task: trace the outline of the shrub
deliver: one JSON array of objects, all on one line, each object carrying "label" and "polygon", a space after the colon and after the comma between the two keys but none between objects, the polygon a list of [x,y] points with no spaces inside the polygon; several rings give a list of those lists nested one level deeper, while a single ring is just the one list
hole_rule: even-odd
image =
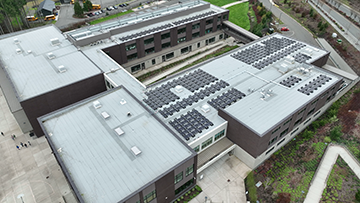
[{"label": "shrub", "polygon": [[302,134],[305,139],[310,139],[316,134],[314,132],[306,129]]},{"label": "shrub", "polygon": [[360,191],[359,189],[355,195],[356,202],[360,202]]},{"label": "shrub", "polygon": [[330,132],[330,136],[331,140],[338,141],[343,134],[341,131],[342,127],[341,126],[337,126],[333,128]]},{"label": "shrub", "polygon": [[327,136],[324,138],[324,142],[329,143],[331,142],[331,138]]},{"label": "shrub", "polygon": [[320,21],[317,26],[319,29],[322,25],[322,21]]},{"label": "shrub", "polygon": [[195,189],[200,192],[203,190],[197,185],[196,184]]},{"label": "shrub", "polygon": [[310,17],[313,17],[314,13],[314,9],[312,7],[309,12]]}]

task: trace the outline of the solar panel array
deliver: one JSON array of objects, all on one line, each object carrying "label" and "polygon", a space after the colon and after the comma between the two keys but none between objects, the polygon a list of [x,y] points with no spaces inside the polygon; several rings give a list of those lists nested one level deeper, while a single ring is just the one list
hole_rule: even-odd
[{"label": "solar panel array", "polygon": [[187,18],[177,21],[173,22],[173,24],[178,25],[189,22],[189,21],[193,21],[199,19],[200,19],[213,14],[217,12],[214,11],[211,11],[201,14],[191,17]]},{"label": "solar panel array", "polygon": [[178,101],[174,104],[172,104],[168,107],[166,107],[158,112],[165,118],[172,116],[175,112],[179,112],[181,109],[185,109],[188,106],[190,106],[195,103],[209,96],[217,91],[222,90],[220,89],[225,88],[230,85],[229,84],[222,80],[220,80],[215,83],[208,86],[206,88],[199,91],[180,101]]},{"label": "solar panel array", "polygon": [[208,101],[207,103],[213,107],[218,110],[219,108],[223,109],[238,101],[247,95],[238,90],[234,88],[233,88],[228,91],[220,95],[213,99]]},{"label": "solar panel array", "polygon": [[206,72],[200,69],[197,70],[189,74],[174,80],[172,81],[177,85],[173,86],[180,85],[184,87],[189,90],[189,91],[194,92],[199,89],[205,86],[210,84],[210,83],[218,80],[219,79]]},{"label": "solar panel array", "polygon": [[297,54],[293,56],[296,62],[301,63],[305,62],[313,57],[300,53],[297,53]]},{"label": "solar panel array", "polygon": [[191,111],[187,112],[187,113],[180,116],[180,118],[176,118],[168,123],[183,136],[185,140],[189,140],[191,136],[192,137],[195,137],[196,134],[201,133],[204,129],[208,129],[210,127],[208,126],[213,126],[213,123],[210,121],[200,113],[196,110],[194,109]]},{"label": "solar panel array", "polygon": [[291,76],[286,79],[280,82],[280,84],[281,84],[289,88],[291,87],[302,80],[302,79],[295,76]]},{"label": "solar panel array", "polygon": [[120,37],[119,39],[123,41],[125,41],[140,37],[140,36],[147,35],[154,32],[161,30],[167,29],[173,26],[169,23],[167,24],[150,29],[146,30],[145,30],[141,32],[129,35],[124,37]]},{"label": "solar panel array", "polygon": [[309,95],[312,93],[327,82],[328,82],[333,79],[332,78],[324,75],[320,75],[315,78],[307,84],[299,89],[297,90],[300,92],[304,94]]},{"label": "solar panel array", "polygon": [[175,100],[180,99],[179,97],[172,92],[167,89],[163,87],[159,87],[155,89],[145,93],[148,97],[148,98],[143,100],[146,104],[150,106],[153,110],[155,110],[162,107],[164,105],[166,105],[170,103],[170,102],[174,102]]},{"label": "solar panel array", "polygon": [[[251,47],[247,49],[243,50],[231,55],[232,57],[250,65],[252,64],[254,67],[260,70],[265,67],[273,63],[294,52],[302,48],[307,45],[285,38],[278,38],[274,37],[264,41],[260,43],[264,45],[256,44]],[[282,49],[285,49],[280,52],[277,52]]]}]

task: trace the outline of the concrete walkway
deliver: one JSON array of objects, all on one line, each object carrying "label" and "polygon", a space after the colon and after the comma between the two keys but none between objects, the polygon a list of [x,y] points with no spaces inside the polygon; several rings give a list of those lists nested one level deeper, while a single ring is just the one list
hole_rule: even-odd
[{"label": "concrete walkway", "polygon": [[358,161],[350,154],[348,150],[341,146],[337,145],[330,145],[327,149],[314,176],[312,181],[304,203],[309,203],[320,202],[323,191],[326,188],[327,180],[334,165],[339,155],[348,165],[351,168],[358,178],[360,178],[360,165]]},{"label": "concrete walkway", "polygon": [[230,7],[234,5],[240,4],[246,2],[248,2],[248,0],[242,0],[240,1],[234,2],[223,6],[220,8],[226,8]]},{"label": "concrete walkway", "polygon": [[[22,133],[12,114],[9,109],[1,89],[0,90],[0,129],[4,134],[4,136],[0,135],[0,203],[47,203],[54,202],[59,203],[72,202],[76,202],[67,182],[59,166],[50,149],[45,137],[37,138]],[[27,144],[28,139],[32,146],[23,147],[19,151],[16,147],[21,142]],[[12,140],[11,135],[16,134],[16,139]]]},{"label": "concrete walkway", "polygon": [[[204,203],[206,198],[208,202],[219,203],[245,203],[246,201],[245,189],[244,180],[251,169],[242,162],[235,156],[226,155],[220,159],[213,164],[197,175],[197,184],[201,187],[203,191],[197,196],[188,203]],[[201,175],[203,178],[199,179]]]},{"label": "concrete walkway", "polygon": [[336,67],[345,71],[352,74],[357,75],[352,69],[341,57],[332,47],[325,39],[321,38],[316,38],[316,41],[317,39],[319,45],[325,50],[329,51],[330,53],[330,59],[334,64]]}]

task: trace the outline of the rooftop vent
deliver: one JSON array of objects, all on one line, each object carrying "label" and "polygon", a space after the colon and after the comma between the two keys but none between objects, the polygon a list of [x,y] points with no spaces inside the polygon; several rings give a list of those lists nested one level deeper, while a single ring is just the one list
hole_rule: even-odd
[{"label": "rooftop vent", "polygon": [[21,42],[17,39],[19,38],[15,38],[14,41],[15,44],[19,44]]},{"label": "rooftop vent", "polygon": [[179,93],[183,91],[183,87],[179,85],[178,84],[175,88],[175,90],[178,94]]},{"label": "rooftop vent", "polygon": [[294,64],[295,62],[295,58],[289,55],[285,57],[284,60],[286,62],[290,64]]},{"label": "rooftop vent", "polygon": [[205,113],[206,113],[210,111],[210,106],[206,104],[204,104],[201,108],[201,110]]},{"label": "rooftop vent", "polygon": [[47,54],[47,56],[50,60],[56,58],[56,56],[51,52]]},{"label": "rooftop vent", "polygon": [[122,105],[123,105],[127,103],[126,100],[122,99],[120,101],[121,106]]},{"label": "rooftop vent", "polygon": [[32,50],[28,50],[27,53],[30,54],[32,53]]},{"label": "rooftop vent", "polygon": [[101,114],[105,120],[106,119],[110,117],[110,115],[106,112],[102,112]]},{"label": "rooftop vent", "polygon": [[132,115],[131,112],[128,112],[127,115],[129,117]]},{"label": "rooftop vent", "polygon": [[101,103],[97,100],[93,102],[93,107],[96,109],[102,108],[100,107],[102,106]]},{"label": "rooftop vent", "polygon": [[115,129],[115,131],[117,134],[117,135],[121,136],[120,135],[124,134],[124,133],[120,127],[119,127]]},{"label": "rooftop vent", "polygon": [[65,66],[61,65],[57,67],[59,68],[58,69],[59,73],[63,73],[66,72],[67,68],[66,70]]},{"label": "rooftop vent", "polygon": [[16,53],[19,54],[23,53],[22,52],[22,50],[20,49],[16,49]]},{"label": "rooftop vent", "polygon": [[50,39],[51,44],[52,46],[56,46],[60,44],[60,42],[58,38],[52,38],[54,39]]},{"label": "rooftop vent", "polygon": [[313,50],[311,48],[308,48],[304,49],[301,53],[305,55],[310,56],[313,54]]},{"label": "rooftop vent", "polygon": [[134,154],[136,156],[140,154],[141,154],[141,152],[137,146],[133,146],[132,148],[131,146],[131,150]]}]

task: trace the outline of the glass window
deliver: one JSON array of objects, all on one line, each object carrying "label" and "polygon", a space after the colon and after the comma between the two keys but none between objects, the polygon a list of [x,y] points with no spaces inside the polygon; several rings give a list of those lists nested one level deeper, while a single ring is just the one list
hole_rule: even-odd
[{"label": "glass window", "polygon": [[198,49],[200,46],[200,41],[197,45]]},{"label": "glass window", "polygon": [[176,184],[182,180],[183,178],[183,172],[181,171],[180,173],[175,176],[175,184]]},{"label": "glass window", "polygon": [[215,42],[215,37],[209,39],[209,43],[211,43]]},{"label": "glass window", "polygon": [[276,133],[281,127],[279,126],[278,128],[273,131],[272,130],[272,134]]},{"label": "glass window", "polygon": [[193,166],[195,165],[192,165],[186,168],[186,174],[185,172],[186,176],[186,177],[191,174],[193,173]]},{"label": "glass window", "polygon": [[198,24],[193,24],[192,27],[193,31],[195,29],[199,29],[200,27],[200,23],[196,23]]},{"label": "glass window", "polygon": [[284,136],[288,131],[290,129],[288,128],[286,129],[280,133],[280,137]]},{"label": "glass window", "polygon": [[224,136],[224,131],[226,130],[223,130],[221,131],[215,135],[214,139],[215,141]]},{"label": "glass window", "polygon": [[140,64],[137,65],[132,67],[131,66],[131,71],[134,72],[135,72],[141,69]]},{"label": "glass window", "polygon": [[144,203],[148,203],[155,199],[156,197],[156,190],[155,190],[151,192],[144,197]]},{"label": "glass window", "polygon": [[205,30],[205,34],[211,33],[212,32],[212,28],[207,29]]},{"label": "glass window", "polygon": [[272,151],[275,147],[272,147],[271,149],[266,152],[266,155]]},{"label": "glass window", "polygon": [[314,112],[315,110],[315,108],[314,108],[308,112],[307,115],[308,116]]},{"label": "glass window", "polygon": [[193,33],[192,36],[193,39],[199,37],[200,36],[200,32],[196,32],[198,33]]},{"label": "glass window", "polygon": [[285,138],[281,140],[277,145],[277,146],[281,144],[281,143],[285,141]]},{"label": "glass window", "polygon": [[213,19],[208,19],[210,20],[206,20],[206,25],[212,24],[213,23]]},{"label": "glass window", "polygon": [[321,111],[319,111],[315,114],[314,115],[313,117],[317,116]]},{"label": "glass window", "polygon": [[125,47],[126,51],[132,50],[136,48],[136,43],[128,45]]},{"label": "glass window", "polygon": [[276,141],[278,137],[273,138],[271,141],[270,140],[268,145],[270,145]]},{"label": "glass window", "polygon": [[189,51],[189,47],[186,47],[181,49],[181,54],[187,53]]},{"label": "glass window", "polygon": [[150,48],[145,50],[145,55],[150,54],[155,52],[155,51],[154,47]]},{"label": "glass window", "polygon": [[128,61],[130,61],[136,59],[137,59],[137,53],[132,54],[127,56]]},{"label": "glass window", "polygon": [[206,148],[208,146],[212,143],[213,139],[212,141],[212,137],[210,137],[210,138],[203,142],[201,148],[202,149]]},{"label": "glass window", "polygon": [[156,64],[156,63],[155,59],[152,59],[152,65]]},{"label": "glass window", "polygon": [[200,148],[199,144],[198,146],[197,146],[194,148],[193,148],[195,152],[199,152]]},{"label": "glass window", "polygon": [[304,125],[310,121],[311,119],[310,117],[308,120],[304,122]]},{"label": "glass window", "polygon": [[219,25],[217,25],[217,30],[220,30],[221,26]]},{"label": "glass window", "polygon": [[305,108],[301,110],[298,114],[299,115],[305,111],[307,109]]},{"label": "glass window", "polygon": [[298,132],[299,128],[296,128],[292,133],[291,131],[291,135],[293,135],[297,130]]},{"label": "glass window", "polygon": [[291,118],[285,122],[284,125],[288,124],[291,120],[292,122],[292,118]]},{"label": "glass window", "polygon": [[221,16],[218,16],[217,20],[218,22],[221,21]]},{"label": "glass window", "polygon": [[170,42],[162,44],[162,49],[170,47],[171,43],[170,45]]},{"label": "glass window", "polygon": [[298,119],[294,124],[294,126],[298,125],[302,120],[302,118]]},{"label": "glass window", "polygon": [[178,34],[181,34],[186,32],[186,27],[178,29]]},{"label": "glass window", "polygon": [[227,15],[224,15],[223,18],[223,20],[226,20],[228,18]]},{"label": "glass window", "polygon": [[223,39],[223,34],[220,34],[219,37],[219,39]]},{"label": "glass window", "polygon": [[179,43],[184,42],[186,41],[186,37],[181,37],[183,38],[179,38],[177,42]]},{"label": "glass window", "polygon": [[145,40],[144,41],[145,46],[146,45],[151,44],[154,42],[154,38],[150,38]]},{"label": "glass window", "polygon": [[169,59],[174,57],[174,52],[172,52],[166,55],[166,59]]},{"label": "glass window", "polygon": [[168,33],[162,34],[161,37],[162,41],[164,39],[166,39],[170,37],[170,32]]}]

